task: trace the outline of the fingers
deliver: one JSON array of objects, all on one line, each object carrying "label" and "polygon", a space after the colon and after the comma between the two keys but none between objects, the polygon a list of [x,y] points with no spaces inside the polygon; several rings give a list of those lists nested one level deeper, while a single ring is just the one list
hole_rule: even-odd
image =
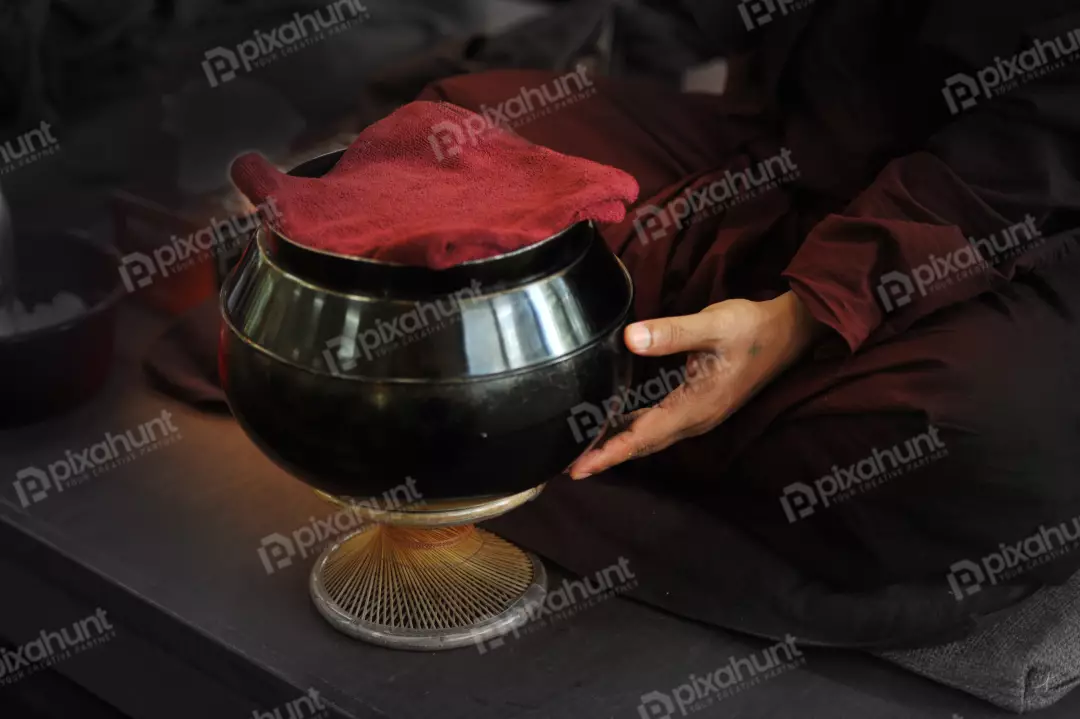
[{"label": "fingers", "polygon": [[647,356],[660,356],[709,349],[717,337],[717,323],[718,317],[717,313],[704,312],[692,315],[655,319],[632,324],[625,329],[624,339],[628,348],[637,354]]},{"label": "fingers", "polygon": [[572,479],[583,479],[629,460],[643,457],[660,451],[685,438],[702,434],[718,424],[723,413],[718,414],[708,402],[697,401],[697,391],[689,385],[683,385],[678,388],[656,407],[638,412],[628,429],[614,436],[600,447],[584,454],[570,469]]}]

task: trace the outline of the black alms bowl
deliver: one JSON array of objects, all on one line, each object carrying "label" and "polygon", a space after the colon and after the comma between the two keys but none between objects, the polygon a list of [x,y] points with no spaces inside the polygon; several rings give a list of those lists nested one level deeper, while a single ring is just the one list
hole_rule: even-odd
[{"label": "black alms bowl", "polygon": [[[274,460],[309,485],[333,495],[358,498],[378,497],[411,479],[424,499],[471,499],[518,492],[540,485],[562,471],[585,450],[602,417],[598,409],[629,379],[630,359],[620,338],[630,313],[633,290],[627,273],[590,223],[581,223],[524,250],[439,271],[334,255],[300,246],[268,228],[259,229],[222,291],[221,377],[232,411],[250,437]],[[292,174],[318,177],[336,162],[337,153],[301,165]]]}]

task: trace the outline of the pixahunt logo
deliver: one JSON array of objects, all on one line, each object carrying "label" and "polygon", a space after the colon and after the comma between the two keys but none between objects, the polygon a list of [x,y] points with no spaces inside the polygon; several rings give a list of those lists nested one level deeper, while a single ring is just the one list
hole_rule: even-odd
[{"label": "pixahunt logo", "polygon": [[1075,551],[1080,544],[1080,517],[1076,517],[1049,528],[1041,524],[1036,532],[1012,545],[999,544],[999,551],[986,555],[977,561],[961,560],[951,565],[947,579],[955,599],[959,601],[980,591],[986,584],[995,585],[1002,581],[1013,578]]},{"label": "pixahunt logo", "polygon": [[239,71],[247,72],[263,67],[281,57],[290,55],[368,19],[370,10],[358,0],[338,0],[312,12],[303,14],[295,12],[292,20],[270,30],[256,30],[251,38],[240,42],[233,50],[219,46],[205,52],[202,66],[211,88],[235,79]]},{"label": "pixahunt logo", "polygon": [[437,300],[413,303],[412,309],[388,319],[376,318],[373,326],[357,331],[355,335],[336,337],[328,341],[323,352],[323,359],[330,372],[335,375],[347,374],[356,368],[361,358],[369,362],[386,355],[392,351],[424,339],[459,322],[464,301],[478,298],[482,293],[482,286],[475,278],[470,286]]},{"label": "pixahunt logo", "polygon": [[686,682],[667,692],[655,691],[642,695],[638,713],[641,719],[670,719],[676,716],[684,716],[708,708],[720,701],[805,664],[805,657],[795,644],[795,638],[787,634],[784,640],[761,651],[761,662],[757,652],[748,658],[732,658],[727,664],[702,676],[691,674]]},{"label": "pixahunt logo", "polygon": [[818,511],[840,503],[873,489],[898,476],[925,466],[932,462],[945,457],[948,453],[945,443],[939,438],[939,429],[931,425],[926,432],[886,450],[874,449],[871,455],[856,462],[845,468],[835,465],[828,474],[814,481],[812,487],[798,481],[785,487],[780,502],[789,523],[793,523]]},{"label": "pixahunt logo", "polygon": [[593,577],[576,580],[564,579],[559,587],[548,591],[543,600],[526,605],[524,609],[527,618],[525,623],[503,632],[494,638],[478,641],[476,645],[479,652],[485,654],[504,645],[509,637],[517,639],[551,623],[567,619],[607,599],[630,590],[637,586],[637,578],[630,569],[628,559],[620,557],[617,563],[595,573]]},{"label": "pixahunt logo", "polygon": [[254,711],[251,719],[322,719],[329,716],[327,706],[317,690],[310,688],[307,694],[267,712]]},{"label": "pixahunt logo", "polygon": [[639,239],[644,245],[668,235],[671,228],[681,229],[725,210],[743,203],[797,179],[800,175],[799,167],[791,160],[791,151],[785,148],[778,154],[742,171],[726,171],[722,178],[700,188],[690,188],[668,202],[662,208],[654,205],[643,205],[636,210],[633,224]]},{"label": "pixahunt logo", "polygon": [[42,121],[37,129],[27,131],[14,140],[9,140],[0,145],[0,176],[21,167],[28,165],[37,160],[55,153],[59,150],[59,141],[52,135],[50,123]]},{"label": "pixahunt logo", "polygon": [[784,16],[813,4],[813,0],[741,0],[739,7],[739,12],[748,31],[769,24],[778,16]]},{"label": "pixahunt logo", "polygon": [[1080,28],[1077,28],[1051,41],[1037,40],[1033,47],[1009,58],[994,57],[994,62],[978,71],[974,77],[965,73],[959,73],[948,78],[943,89],[943,93],[951,113],[955,115],[972,108],[982,100],[996,97],[1057,70],[1080,57]]},{"label": "pixahunt logo", "polygon": [[414,479],[407,477],[403,484],[383,493],[381,498],[356,501],[334,513],[321,519],[310,517],[308,525],[299,528],[287,536],[279,533],[268,535],[261,540],[257,553],[264,569],[269,576],[277,571],[291,566],[298,557],[302,560],[319,553],[330,540],[359,531],[364,528],[366,520],[361,510],[393,510],[416,505],[423,500]]},{"label": "pixahunt logo", "polygon": [[166,278],[186,270],[215,256],[232,251],[238,242],[246,240],[248,234],[262,223],[270,223],[281,217],[273,197],[257,206],[252,213],[231,217],[221,221],[212,218],[207,226],[182,238],[173,234],[169,243],[155,249],[150,256],[140,252],[129,253],[123,257],[120,272],[123,283],[129,293],[151,285],[157,277]]},{"label": "pixahunt logo", "polygon": [[101,441],[78,451],[66,450],[63,457],[48,464],[44,470],[36,466],[27,467],[18,471],[14,483],[15,492],[24,508],[42,501],[53,494],[60,494],[75,486],[102,475],[147,454],[179,441],[182,437],[180,431],[173,422],[171,413],[164,409],[159,417],[145,422],[134,429],[120,434],[106,433]]},{"label": "pixahunt logo", "polygon": [[100,645],[115,637],[115,629],[108,619],[105,610],[98,608],[94,614],[60,630],[51,631],[43,630],[37,638],[14,649],[0,649],[0,686],[12,684],[41,670],[50,667],[75,655]]},{"label": "pixahunt logo", "polygon": [[912,269],[910,273],[895,271],[883,275],[877,288],[878,294],[887,313],[910,304],[916,294],[923,297],[983,272],[993,266],[1042,244],[1043,235],[1035,224],[1036,219],[1028,214],[1024,221],[1016,224],[1001,232],[982,239],[968,238],[968,244],[942,257],[931,255],[928,261]]},{"label": "pixahunt logo", "polygon": [[575,71],[559,77],[537,88],[521,87],[519,93],[493,107],[481,103],[479,114],[473,114],[460,122],[446,121],[434,125],[428,139],[438,161],[459,156],[465,147],[476,146],[480,137],[491,131],[512,131],[536,119],[550,114],[594,95],[596,91],[593,81],[586,76],[587,67],[579,64]]},{"label": "pixahunt logo", "polygon": [[622,386],[619,391],[598,405],[588,402],[582,403],[572,408],[568,422],[576,442],[581,443],[595,439],[607,423],[618,417],[655,404],[683,384],[700,381],[711,374],[722,370],[727,365],[722,357],[712,354],[700,354],[692,367],[685,366],[677,370],[662,369],[659,376],[632,387]]}]

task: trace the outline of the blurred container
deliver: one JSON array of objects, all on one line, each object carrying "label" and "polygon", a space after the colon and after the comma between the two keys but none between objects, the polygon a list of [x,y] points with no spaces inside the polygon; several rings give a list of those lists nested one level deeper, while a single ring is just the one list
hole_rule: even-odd
[{"label": "blurred container", "polygon": [[9,428],[41,420],[70,410],[94,396],[106,382],[112,366],[115,317],[115,307],[124,292],[118,270],[118,255],[74,234],[20,234],[15,244],[18,272],[16,296],[28,307],[49,302],[62,291],[80,296],[87,308],[86,312],[63,323],[12,336],[0,337],[0,428]]}]

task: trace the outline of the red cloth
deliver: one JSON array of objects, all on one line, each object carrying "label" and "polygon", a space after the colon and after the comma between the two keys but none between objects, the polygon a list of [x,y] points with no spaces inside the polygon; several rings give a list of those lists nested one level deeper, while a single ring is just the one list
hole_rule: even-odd
[{"label": "red cloth", "polygon": [[364,130],[329,174],[317,179],[286,176],[255,152],[238,157],[231,169],[233,181],[250,200],[258,205],[271,195],[279,212],[278,226],[284,235],[297,243],[337,253],[438,269],[514,251],[544,239],[580,221],[620,222],[639,191],[631,174],[592,161],[564,155],[490,125],[483,116],[446,102],[413,102]]}]

